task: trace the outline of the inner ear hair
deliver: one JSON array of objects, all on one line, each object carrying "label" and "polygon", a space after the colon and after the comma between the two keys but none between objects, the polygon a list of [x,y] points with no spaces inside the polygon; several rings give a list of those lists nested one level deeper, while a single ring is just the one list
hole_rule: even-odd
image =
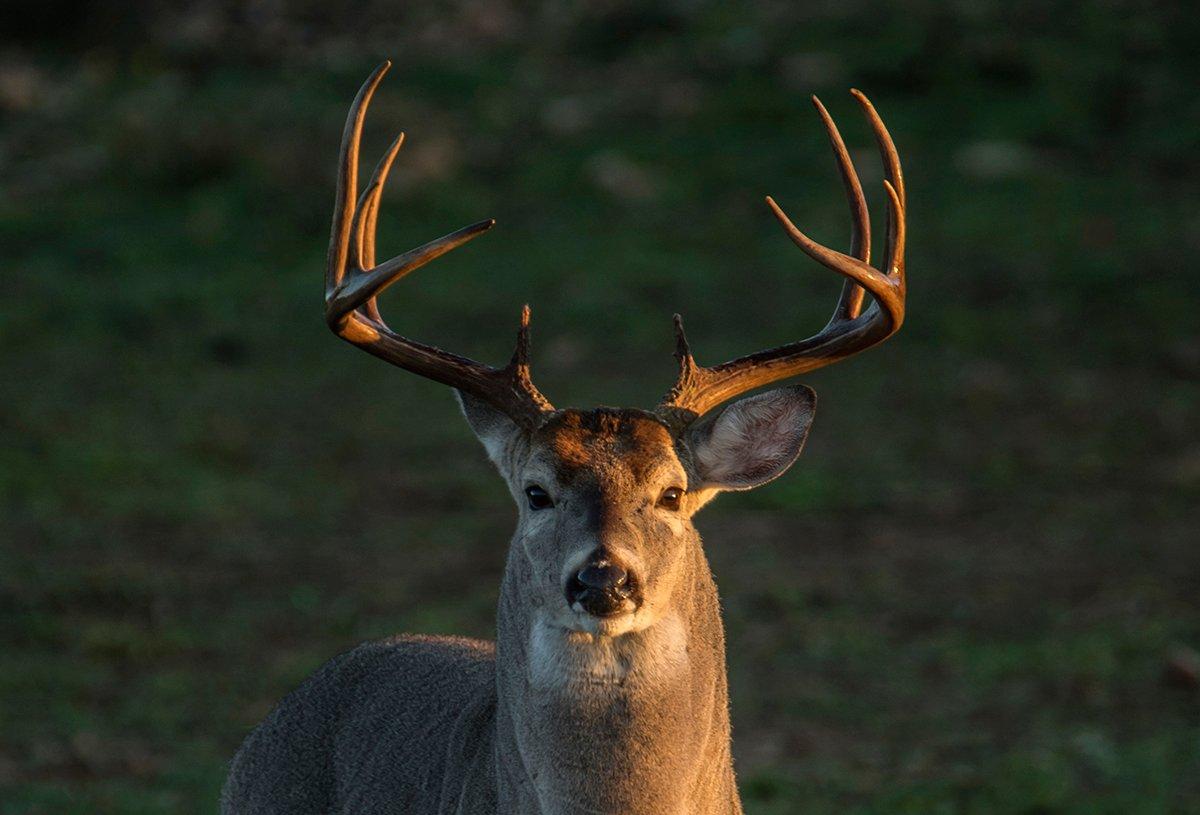
[{"label": "inner ear hair", "polygon": [[745,490],[767,483],[785,472],[797,458],[804,444],[815,410],[815,393],[805,385],[790,385],[742,398],[704,418],[687,431],[687,443],[700,486],[724,490]]}]

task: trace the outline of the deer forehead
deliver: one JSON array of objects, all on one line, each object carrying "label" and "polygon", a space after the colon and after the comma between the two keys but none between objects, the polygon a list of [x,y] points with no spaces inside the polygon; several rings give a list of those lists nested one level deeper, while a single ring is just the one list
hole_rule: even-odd
[{"label": "deer forehead", "polygon": [[534,457],[552,472],[556,482],[565,487],[620,483],[634,488],[654,483],[668,473],[684,476],[672,435],[662,421],[652,414],[634,409],[597,408],[590,410],[560,410],[536,432],[533,441]]}]

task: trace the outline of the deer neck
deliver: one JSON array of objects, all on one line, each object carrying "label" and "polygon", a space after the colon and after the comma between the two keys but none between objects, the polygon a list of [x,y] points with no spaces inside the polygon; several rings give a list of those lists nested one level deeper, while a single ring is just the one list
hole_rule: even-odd
[{"label": "deer neck", "polygon": [[690,552],[670,610],[650,629],[613,638],[596,638],[548,627],[523,595],[522,586],[529,584],[529,564],[516,545],[512,546],[499,600],[497,652],[497,764],[499,811],[549,815],[621,813],[625,815],[728,815],[741,812],[733,777],[723,632],[715,585],[698,541]]}]

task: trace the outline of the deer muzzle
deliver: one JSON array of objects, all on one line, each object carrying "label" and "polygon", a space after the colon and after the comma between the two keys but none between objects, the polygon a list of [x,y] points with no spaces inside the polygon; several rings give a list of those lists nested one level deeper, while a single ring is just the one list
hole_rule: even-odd
[{"label": "deer muzzle", "polygon": [[610,617],[633,611],[641,604],[636,580],[619,564],[608,558],[595,557],[588,560],[581,569],[568,579],[565,591],[568,604],[572,609],[581,610],[596,617]]}]

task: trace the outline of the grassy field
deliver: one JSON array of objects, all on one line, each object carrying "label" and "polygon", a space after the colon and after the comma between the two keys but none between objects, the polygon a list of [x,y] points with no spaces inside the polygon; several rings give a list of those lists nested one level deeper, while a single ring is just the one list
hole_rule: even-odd
[{"label": "grassy field", "polygon": [[335,340],[321,321],[321,281],[339,130],[358,83],[382,57],[397,61],[371,110],[367,148],[372,160],[397,129],[409,133],[380,221],[381,253],[399,252],[475,219],[497,217],[496,230],[387,292],[383,313],[399,330],[491,362],[505,358],[520,304],[533,304],[536,379],[556,404],[652,404],[672,379],[670,313],[683,312],[697,356],[706,363],[813,333],[828,318],[839,284],[786,241],[760,200],[768,191],[817,239],[838,247],[849,233],[837,175],[808,95],[819,92],[853,147],[879,220],[882,176],[848,88],[870,93],[900,146],[909,186],[909,322],[887,346],[811,377],[822,407],[802,463],[770,488],[721,500],[699,518],[726,608],[738,772],[748,813],[1200,813],[1200,685],[1187,666],[1200,658],[1200,275],[1200,104],[1195,15],[1179,4],[911,4],[904,12],[818,4],[550,4],[535,14],[496,1],[409,6],[189,5],[187,11],[91,9],[63,24],[49,9],[25,10],[29,34],[0,46],[0,364],[0,813],[209,813],[237,743],[278,698],[325,659],[363,640],[403,630],[488,636],[513,510],[445,389],[395,370]]}]

